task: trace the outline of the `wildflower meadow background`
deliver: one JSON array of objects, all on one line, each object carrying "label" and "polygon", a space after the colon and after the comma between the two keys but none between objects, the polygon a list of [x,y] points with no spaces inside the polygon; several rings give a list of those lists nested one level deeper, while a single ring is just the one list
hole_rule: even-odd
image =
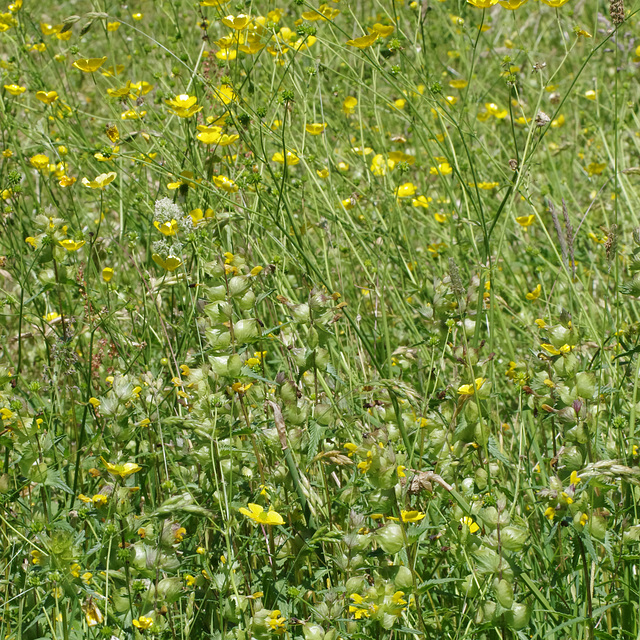
[{"label": "wildflower meadow background", "polygon": [[0,12],[0,637],[7,640],[141,639],[290,640],[426,639],[469,640],[620,640],[640,637],[640,492],[640,198],[640,6],[589,0],[331,0],[327,1],[115,0],[5,0]]}]

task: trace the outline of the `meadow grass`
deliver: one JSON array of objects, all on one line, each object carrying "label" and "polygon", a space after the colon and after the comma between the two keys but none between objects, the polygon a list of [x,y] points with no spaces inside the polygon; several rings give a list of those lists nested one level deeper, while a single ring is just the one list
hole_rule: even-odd
[{"label": "meadow grass", "polygon": [[163,0],[14,2],[0,11],[0,192],[3,206],[0,235],[0,637],[8,640],[102,638],[353,640],[375,638],[606,640],[640,638],[639,519],[640,227],[638,222],[640,25],[636,5],[576,0],[504,0],[261,2]]}]

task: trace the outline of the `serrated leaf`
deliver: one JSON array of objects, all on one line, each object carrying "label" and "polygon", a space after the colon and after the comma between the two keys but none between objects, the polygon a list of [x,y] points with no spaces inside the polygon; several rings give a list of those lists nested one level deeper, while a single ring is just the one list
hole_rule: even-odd
[{"label": "serrated leaf", "polygon": [[512,467],[512,464],[506,456],[500,452],[499,447],[497,442],[493,436],[489,436],[487,444],[487,449],[491,455],[504,464],[508,467]]},{"label": "serrated leaf", "polygon": [[244,364],[241,369],[241,373],[242,375],[265,383],[270,385],[277,386],[276,382],[265,378],[261,376],[254,371],[250,368]]},{"label": "serrated leaf", "polygon": [[584,531],[579,533],[580,538],[583,542],[586,549],[591,559],[594,563],[598,563],[599,559],[592,542],[591,537]]},{"label": "serrated leaf", "polygon": [[309,425],[309,443],[308,447],[307,454],[310,459],[314,458],[318,450],[318,446],[324,431],[324,429],[314,421],[312,420]]},{"label": "serrated leaf", "polygon": [[69,494],[73,493],[72,489],[63,481],[61,476],[59,472],[49,469],[45,480],[44,485],[59,489]]}]

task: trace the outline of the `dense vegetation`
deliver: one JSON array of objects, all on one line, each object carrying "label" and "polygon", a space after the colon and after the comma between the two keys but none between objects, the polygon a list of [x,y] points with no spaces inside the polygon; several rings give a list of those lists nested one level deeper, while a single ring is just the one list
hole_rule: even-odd
[{"label": "dense vegetation", "polygon": [[167,0],[14,2],[0,11],[0,309],[0,637],[9,640],[103,638],[355,640],[368,638],[531,639],[637,639],[640,630],[639,542],[640,227],[638,222],[640,25],[636,7],[577,0],[396,0],[245,2]]}]

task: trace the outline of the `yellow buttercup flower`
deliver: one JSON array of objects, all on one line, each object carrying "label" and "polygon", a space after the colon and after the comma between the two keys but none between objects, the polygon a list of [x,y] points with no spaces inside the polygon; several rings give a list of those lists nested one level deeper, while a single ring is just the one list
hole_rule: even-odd
[{"label": "yellow buttercup flower", "polygon": [[270,508],[268,512],[265,512],[263,507],[257,504],[249,503],[248,508],[240,507],[239,512],[260,524],[273,525],[281,525],[285,523],[282,516]]},{"label": "yellow buttercup flower", "polygon": [[282,164],[290,165],[294,165],[298,164],[300,160],[298,156],[294,152],[290,151],[286,151],[286,155],[280,152],[276,152],[272,157],[272,161]]},{"label": "yellow buttercup flower", "polygon": [[237,95],[231,86],[226,84],[222,84],[219,88],[213,88],[214,97],[220,102],[225,105],[227,105],[237,100]]},{"label": "yellow buttercup flower", "polygon": [[170,221],[166,221],[162,223],[154,220],[154,227],[160,231],[163,235],[168,236],[175,236],[178,232],[178,221],[174,219]]},{"label": "yellow buttercup flower", "polygon": [[130,109],[123,112],[120,116],[122,120],[135,120],[142,119],[146,115],[147,111],[145,110],[138,112],[133,109]]},{"label": "yellow buttercup flower", "polygon": [[110,474],[121,477],[123,479],[128,476],[133,474],[142,469],[142,467],[136,463],[129,462],[121,464],[115,465],[106,461],[105,459],[101,457],[103,463],[107,469]]},{"label": "yellow buttercup flower", "polygon": [[606,162],[599,163],[597,162],[592,162],[586,167],[587,173],[591,176],[596,175],[600,175],[604,170],[607,166]]},{"label": "yellow buttercup flower", "polygon": [[478,8],[486,9],[497,4],[498,0],[467,0],[468,3]]},{"label": "yellow buttercup flower", "polygon": [[355,113],[355,108],[358,103],[358,99],[352,96],[348,96],[343,102],[342,108],[345,115],[349,115]]},{"label": "yellow buttercup flower", "polygon": [[220,188],[228,193],[234,193],[238,191],[238,187],[236,183],[231,179],[224,176],[219,175],[212,177],[212,181],[214,185]]},{"label": "yellow buttercup flower", "polygon": [[66,239],[59,242],[60,245],[65,249],[70,252],[74,252],[81,248],[85,244],[84,240],[79,241],[75,241],[70,239]]},{"label": "yellow buttercup flower", "polygon": [[103,615],[100,610],[91,598],[89,601],[84,605],[83,610],[85,614],[85,618],[88,626],[93,627],[103,623],[104,619]]},{"label": "yellow buttercup flower", "polygon": [[52,90],[53,91],[38,91],[36,94],[36,98],[45,104],[50,105],[58,99],[58,95],[57,92]]},{"label": "yellow buttercup flower", "polygon": [[375,32],[368,35],[362,36],[358,38],[352,39],[347,41],[346,44],[360,49],[362,50],[369,47],[373,45],[380,36],[377,32]]},{"label": "yellow buttercup flower", "polygon": [[375,23],[369,30],[373,33],[377,33],[379,36],[384,38],[390,36],[394,32],[395,28],[393,25],[383,25],[379,23]]},{"label": "yellow buttercup flower", "polygon": [[525,4],[529,0],[499,0],[499,4],[504,8],[511,10],[515,10],[519,8]]},{"label": "yellow buttercup flower", "polygon": [[108,58],[105,56],[100,58],[79,59],[73,62],[72,66],[84,72],[89,73],[97,71],[104,63]]},{"label": "yellow buttercup flower", "polygon": [[394,194],[398,198],[410,197],[416,194],[416,188],[414,184],[410,182],[408,182],[399,186],[395,189]]},{"label": "yellow buttercup flower", "polygon": [[305,130],[311,135],[320,135],[324,131],[326,127],[326,123],[310,123],[305,126]]},{"label": "yellow buttercup flower", "polygon": [[464,79],[451,79],[453,80],[449,81],[449,85],[451,88],[460,89],[464,88],[468,86],[468,81]]},{"label": "yellow buttercup flower", "polygon": [[164,101],[171,107],[171,112],[182,118],[188,118],[200,111],[203,107],[197,105],[198,98],[195,96],[190,96],[187,94],[179,94],[173,99]]},{"label": "yellow buttercup flower", "polygon": [[306,11],[301,14],[301,18],[304,20],[309,21],[326,20],[331,21],[341,13],[341,11],[337,9],[330,7],[327,3],[320,5],[317,11]]},{"label": "yellow buttercup flower", "polygon": [[153,624],[153,619],[149,617],[141,616],[138,618],[132,620],[133,626],[141,630],[146,630],[150,628]]},{"label": "yellow buttercup flower", "polygon": [[422,512],[415,510],[401,510],[401,518],[404,523],[418,522],[424,518],[426,514]]},{"label": "yellow buttercup flower", "polygon": [[164,260],[159,254],[153,254],[152,257],[153,261],[161,267],[165,269],[170,272],[174,271],[183,263],[180,259],[174,256],[169,256]]},{"label": "yellow buttercup flower", "polygon": [[531,301],[536,300],[540,297],[541,293],[541,284],[538,284],[532,291],[527,293],[525,297],[526,297],[526,299]]},{"label": "yellow buttercup flower", "polygon": [[30,164],[34,167],[39,171],[43,171],[49,167],[49,159],[46,155],[42,154],[36,154],[30,158]]},{"label": "yellow buttercup flower", "polygon": [[543,2],[549,6],[556,8],[563,6],[569,0],[542,0],[542,3]]},{"label": "yellow buttercup flower", "polygon": [[535,219],[535,214],[530,214],[532,215],[524,216],[520,216],[515,218],[516,222],[521,226],[524,227],[528,227],[534,223]]},{"label": "yellow buttercup flower", "polygon": [[567,344],[566,344],[559,348],[557,348],[553,345],[548,343],[541,344],[541,348],[548,352],[551,355],[560,355],[564,353],[569,353],[573,347]]},{"label": "yellow buttercup flower", "polygon": [[476,391],[480,389],[486,381],[486,379],[481,377],[475,379],[473,384],[467,384],[463,385],[458,388],[458,394],[464,396],[469,395],[473,395]]},{"label": "yellow buttercup flower", "polygon": [[116,172],[108,172],[110,173],[99,174],[94,180],[90,180],[86,177],[82,179],[82,184],[87,187],[93,189],[98,189],[103,190],[116,178],[117,174]]},{"label": "yellow buttercup flower", "polygon": [[432,200],[432,197],[428,197],[421,195],[416,198],[412,198],[412,204],[414,207],[429,208],[429,204]]},{"label": "yellow buttercup flower", "polygon": [[75,183],[77,179],[75,177],[71,177],[66,175],[64,175],[60,177],[59,181],[58,181],[60,186],[64,188],[71,186]]},{"label": "yellow buttercup flower", "polygon": [[247,28],[251,20],[250,16],[245,14],[240,14],[237,16],[229,15],[221,19],[221,22],[226,26],[233,29],[238,31],[243,30]]},{"label": "yellow buttercup flower", "polygon": [[17,96],[22,94],[26,91],[26,87],[21,86],[16,84],[10,84],[8,85],[4,85],[4,89],[9,93],[14,96]]},{"label": "yellow buttercup flower", "polygon": [[460,519],[460,523],[469,528],[469,533],[474,534],[480,530],[479,525],[469,516],[465,516]]}]

